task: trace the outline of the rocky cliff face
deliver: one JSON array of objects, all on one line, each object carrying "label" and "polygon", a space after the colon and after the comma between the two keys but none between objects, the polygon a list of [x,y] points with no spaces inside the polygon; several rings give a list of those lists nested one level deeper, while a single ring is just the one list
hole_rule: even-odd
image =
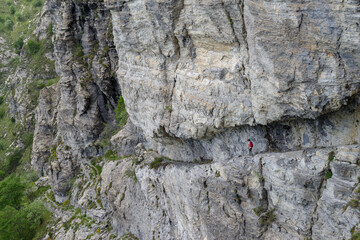
[{"label": "rocky cliff face", "polygon": [[[214,146],[209,139],[221,139],[220,135],[226,133],[237,142],[243,142],[247,136],[240,140],[238,135],[248,135],[257,140],[260,151],[266,151],[269,139],[265,139],[264,125],[269,127],[270,132],[278,126],[275,122],[305,119],[315,119],[324,114],[338,110],[354,98],[359,89],[358,66],[360,61],[358,56],[359,36],[357,3],[328,3],[320,2],[288,3],[284,0],[270,3],[259,1],[147,1],[105,1],[111,11],[114,29],[115,43],[119,57],[119,68],[117,73],[131,121],[143,130],[146,137],[166,146],[150,146],[173,158],[180,154],[182,159],[204,158]],[[314,137],[305,133],[304,138],[296,143],[285,143],[290,146],[313,147],[318,146]],[[320,128],[326,128],[328,121],[321,119]],[[204,149],[203,153],[193,146],[194,142]],[[230,147],[227,140],[223,139],[221,144]],[[238,154],[244,150],[229,150]],[[286,131],[292,131],[293,126],[288,126]],[[179,146],[179,138],[183,146]],[[352,139],[344,145],[356,140]],[[301,121],[300,125],[307,125]]]},{"label": "rocky cliff face", "polygon": [[106,124],[113,125],[115,104],[120,91],[114,73],[117,62],[117,57],[112,40],[112,28],[110,14],[104,7],[101,1],[84,2],[68,1],[48,1],[45,10],[53,13],[50,19],[53,23],[54,29],[54,51],[57,72],[60,76],[60,80],[56,88],[45,89],[41,94],[37,114],[38,121],[36,127],[32,161],[36,169],[51,178],[53,188],[59,198],[64,198],[71,185],[70,181],[79,165],[81,160],[96,154],[99,149],[95,145],[96,139],[101,139],[100,135]]},{"label": "rocky cliff face", "polygon": [[[309,1],[196,1],[172,0],[162,1],[142,0],[120,1],[64,1],[49,0],[45,7],[43,21],[52,21],[54,25],[54,55],[60,80],[57,85],[44,89],[41,93],[36,115],[37,120],[32,158],[33,167],[49,178],[56,200],[62,202],[69,199],[70,203],[98,223],[99,229],[90,224],[80,227],[83,222],[76,213],[57,210],[57,215],[63,218],[51,230],[55,239],[74,239],[115,237],[130,232],[140,239],[305,239],[348,239],[359,230],[359,160],[360,122],[359,73],[360,55],[359,2]],[[114,110],[121,90],[129,117],[126,126],[111,138],[113,146],[106,144],[115,124]],[[247,156],[246,141],[249,137],[254,141],[256,157]],[[110,148],[117,148],[118,156]],[[119,156],[133,154],[130,158]]]},{"label": "rocky cliff face", "polygon": [[359,39],[357,2],[344,3],[306,2],[300,3],[249,1],[142,1],[108,1],[107,5],[111,10],[114,26],[115,42],[119,56],[119,67],[118,74],[129,113],[134,124],[142,127],[151,138],[161,133],[161,129],[172,136],[185,139],[199,139],[212,136],[216,133],[228,128],[245,125],[267,124],[276,121],[300,118],[313,119],[324,113],[337,110],[348,102],[349,98],[357,92],[359,87],[358,70],[359,59],[358,54]]},{"label": "rocky cliff face", "polygon": [[[358,185],[359,167],[356,162],[360,155],[359,145],[350,145],[335,149],[305,150],[283,153],[272,153],[260,154],[254,157],[238,157],[225,162],[208,164],[182,163],[164,159],[155,170],[148,167],[157,155],[152,152],[145,154],[145,160],[136,167],[130,159],[106,163],[103,169],[101,193],[107,201],[106,209],[114,213],[114,222],[120,232],[131,231],[141,239],[209,239],[325,239],[350,239],[351,229],[359,223],[359,209],[350,206],[352,201],[360,196],[357,190]],[[136,172],[136,179],[129,177],[128,171]]]}]

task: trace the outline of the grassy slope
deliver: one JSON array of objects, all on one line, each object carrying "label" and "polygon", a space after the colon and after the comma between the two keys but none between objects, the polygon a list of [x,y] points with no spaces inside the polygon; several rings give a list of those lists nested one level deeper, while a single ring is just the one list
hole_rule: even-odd
[{"label": "grassy slope", "polygon": [[[9,227],[0,229],[0,239],[18,239],[19,237],[11,233],[11,229],[19,228],[24,230],[24,235],[26,227],[31,225],[31,231],[20,238],[26,239],[39,238],[45,233],[47,223],[51,218],[51,214],[39,205],[32,204],[43,192],[45,188],[37,188],[34,183],[37,177],[36,173],[30,171],[30,159],[33,135],[31,131],[34,129],[33,121],[27,121],[17,118],[16,113],[14,116],[10,116],[6,102],[13,98],[14,90],[17,86],[12,89],[5,85],[5,80],[19,68],[27,69],[29,81],[17,83],[26,85],[22,94],[27,96],[28,101],[26,103],[33,120],[33,109],[36,107],[40,89],[57,82],[55,70],[54,62],[44,57],[45,53],[52,51],[53,47],[50,38],[52,34],[52,30],[50,25],[48,32],[49,38],[39,41],[33,34],[43,3],[41,0],[19,0],[15,1],[5,0],[0,0],[0,36],[6,40],[7,47],[17,53],[7,66],[0,66],[1,67],[10,67],[10,71],[0,74],[0,169],[0,192],[6,190],[14,180],[10,179],[20,179],[20,185],[24,187],[23,193],[20,204],[12,209],[11,203],[0,206],[0,225]],[[38,212],[41,218],[27,218],[23,222],[15,221],[16,216],[23,220],[22,215],[28,215],[32,211]],[[12,217],[1,218],[6,212],[12,210]],[[31,45],[30,42],[35,43]]]}]

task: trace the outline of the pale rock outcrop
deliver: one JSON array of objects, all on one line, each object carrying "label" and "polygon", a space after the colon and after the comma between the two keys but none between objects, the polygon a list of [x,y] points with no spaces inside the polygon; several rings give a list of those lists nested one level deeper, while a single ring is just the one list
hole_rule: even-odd
[{"label": "pale rock outcrop", "polygon": [[[58,200],[63,201],[67,198],[67,192],[71,186],[71,180],[75,175],[75,170],[80,166],[80,162],[88,157],[97,155],[101,150],[94,144],[99,137],[106,124],[114,126],[114,110],[119,92],[119,88],[113,72],[117,64],[117,56],[112,41],[112,28],[109,11],[104,8],[102,1],[94,1],[84,2],[51,0],[46,3],[43,14],[46,18],[41,25],[47,26],[46,21],[49,17],[47,13],[52,13],[51,18],[54,34],[53,40],[56,69],[60,77],[56,92],[57,96],[56,115],[51,125],[55,131],[52,136],[51,147],[54,156],[51,160],[49,172],[52,187]],[[42,141],[36,142],[33,149],[32,162],[36,169],[40,169],[44,162],[45,155],[40,152]],[[44,136],[48,135],[41,126],[41,121],[47,113],[42,114],[44,106],[38,105],[38,120],[35,135]]]},{"label": "pale rock outcrop", "polygon": [[164,132],[174,137],[186,139],[199,139],[211,137],[216,133],[225,129],[243,125],[267,124],[276,121],[300,118],[313,119],[325,113],[337,110],[348,103],[349,98],[359,91],[359,65],[360,33],[358,25],[359,16],[357,2],[316,1],[290,2],[282,0],[268,2],[264,1],[204,1],[176,0],[166,1],[136,0],[130,1],[106,0],[106,5],[111,10],[114,29],[114,41],[119,57],[118,77],[130,117],[135,126],[140,127],[148,137],[157,137]]},{"label": "pale rock outcrop", "polygon": [[[235,158],[227,162],[202,164],[194,163],[183,163],[164,159],[156,169],[150,169],[149,164],[159,155],[153,152],[145,153],[145,160],[138,165],[134,165],[135,158],[113,161],[105,164],[101,175],[102,179],[101,194],[107,202],[105,209],[113,213],[113,225],[121,233],[132,232],[141,239],[178,239],[314,239],[347,239],[351,237],[351,229],[359,224],[359,210],[347,205],[354,196],[353,192],[359,186],[358,179],[360,169],[358,165],[360,149],[358,144],[336,148],[315,149],[283,153],[268,153],[250,157]],[[267,223],[260,221],[273,209],[273,219]],[[332,171],[333,175],[329,177],[328,173]]]}]

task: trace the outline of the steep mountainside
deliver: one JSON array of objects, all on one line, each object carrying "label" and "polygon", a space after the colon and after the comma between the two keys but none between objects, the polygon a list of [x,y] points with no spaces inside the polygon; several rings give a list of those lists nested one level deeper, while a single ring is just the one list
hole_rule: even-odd
[{"label": "steep mountainside", "polygon": [[[35,126],[28,124],[28,131],[35,131],[31,154],[31,166],[41,177],[37,182],[38,186],[51,186],[43,197],[46,206],[57,219],[49,225],[44,239],[299,239],[357,239],[360,235],[360,92],[360,4],[359,0],[345,1],[180,0],[47,0],[35,21],[37,25],[30,34],[45,46],[35,53],[47,60],[33,69],[28,44],[17,48],[2,46],[1,71],[6,73],[8,83],[18,86],[5,98],[14,119],[35,119]],[[29,62],[13,69],[7,60],[20,51],[20,60]],[[254,142],[254,156],[248,156],[247,138]],[[33,84],[41,84],[36,94],[24,90]],[[36,101],[28,100],[32,95]]]}]

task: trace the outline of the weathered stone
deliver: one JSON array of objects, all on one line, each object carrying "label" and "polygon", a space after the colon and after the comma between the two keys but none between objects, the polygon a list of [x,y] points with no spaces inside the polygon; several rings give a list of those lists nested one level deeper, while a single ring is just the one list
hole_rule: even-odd
[{"label": "weathered stone", "polygon": [[[132,231],[140,239],[322,239],[347,239],[351,237],[351,229],[359,229],[359,210],[354,201],[358,201],[360,123],[359,70],[360,32],[357,25],[359,18],[357,1],[277,1],[161,0],[115,0],[67,1],[51,0],[46,3],[38,29],[43,31],[51,18],[54,29],[54,53],[57,70],[61,77],[58,86],[42,90],[36,117],[37,121],[32,159],[33,168],[48,175],[57,200],[62,202],[66,199],[101,226],[100,230],[87,226],[77,232],[72,228],[66,230],[62,227],[52,230],[58,234],[56,239],[77,238],[108,239],[109,235],[102,232],[109,220],[119,236]],[[120,155],[137,154],[129,158],[108,161],[102,156],[109,147],[102,144],[107,131],[115,128],[114,111],[120,91],[119,83],[129,117],[128,123],[111,140]],[[254,156],[248,156],[247,141],[249,137],[254,143]],[[19,71],[18,76],[26,76],[26,71]],[[72,217],[65,214],[64,222]],[[14,110],[19,106],[14,102]]]},{"label": "weathered stone", "polygon": [[251,1],[157,1],[147,0],[125,1],[105,0],[106,4],[111,10],[114,29],[115,44],[119,55],[119,66],[118,75],[128,112],[133,123],[142,129],[147,136],[153,137],[164,129],[169,135],[187,139],[199,139],[212,136],[219,131],[241,125],[267,124],[276,121],[298,118],[313,119],[325,113],[337,110],[348,102],[349,98],[358,92],[360,84],[358,74],[359,57],[360,32],[356,26],[358,19],[356,14],[357,2],[315,2],[307,1],[299,3],[280,0],[273,2]]}]

